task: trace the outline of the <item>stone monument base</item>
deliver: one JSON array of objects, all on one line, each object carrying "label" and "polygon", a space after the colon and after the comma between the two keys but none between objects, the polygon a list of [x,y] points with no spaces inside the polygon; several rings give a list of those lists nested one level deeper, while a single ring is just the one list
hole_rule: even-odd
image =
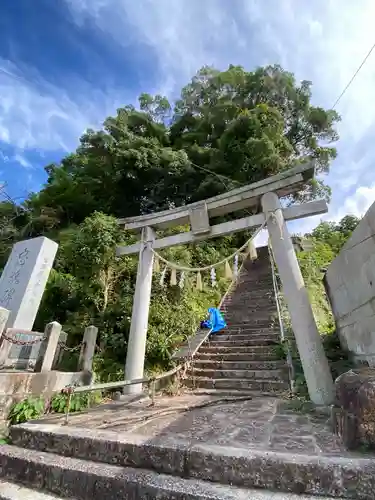
[{"label": "stone monument base", "polygon": [[344,445],[350,450],[360,449],[375,450],[375,369],[367,368],[352,370],[343,374],[336,379],[335,386],[335,403],[332,409],[332,419],[335,432],[339,435],[342,440]]}]

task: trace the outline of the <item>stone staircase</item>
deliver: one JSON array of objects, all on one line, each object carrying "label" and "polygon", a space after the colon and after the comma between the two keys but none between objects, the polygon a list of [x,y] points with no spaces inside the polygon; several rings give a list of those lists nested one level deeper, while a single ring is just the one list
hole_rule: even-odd
[{"label": "stone staircase", "polygon": [[258,258],[255,262],[245,261],[236,288],[225,299],[221,308],[227,322],[228,328],[214,335],[202,345],[195,356],[193,365],[185,384],[198,394],[237,395],[273,395],[289,389],[288,369],[285,361],[279,359],[274,346],[280,342],[280,333],[273,287],[271,265],[267,247],[258,249]]},{"label": "stone staircase", "polygon": [[[321,423],[311,417],[279,412],[277,400],[261,397],[223,404],[213,402],[211,407],[192,409],[183,416],[181,413],[152,421],[145,427],[145,420],[137,427],[129,426],[129,420],[144,410],[144,416],[169,410],[177,403],[169,398],[157,402],[155,408],[141,402],[132,406],[108,405],[99,410],[93,408],[90,414],[72,415],[68,425],[63,425],[63,416],[56,423],[56,416],[35,422],[12,427],[10,431],[12,444],[0,446],[0,500],[56,500],[64,498],[79,500],[274,500],[328,500],[333,497],[351,500],[375,500],[375,457],[354,455],[345,452]],[[179,404],[181,409],[186,406],[186,395]],[[189,395],[201,402],[204,397]],[[103,421],[112,425],[103,427]]]}]

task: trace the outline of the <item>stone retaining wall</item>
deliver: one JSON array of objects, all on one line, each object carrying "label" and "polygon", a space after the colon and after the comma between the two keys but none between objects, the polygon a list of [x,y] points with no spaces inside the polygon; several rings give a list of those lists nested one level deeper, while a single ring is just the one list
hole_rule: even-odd
[{"label": "stone retaining wall", "polygon": [[24,399],[30,396],[40,396],[49,397],[54,391],[59,391],[68,385],[75,383],[81,386],[84,372],[65,372],[53,371],[41,373],[22,371],[2,371],[0,374],[0,422],[5,420],[12,404],[17,401]]},{"label": "stone retaining wall", "polygon": [[328,296],[331,303],[341,343],[344,349],[348,350],[355,361],[368,363],[370,367],[375,367],[375,202],[367,212],[339,254],[327,269],[325,280],[325,284]]}]

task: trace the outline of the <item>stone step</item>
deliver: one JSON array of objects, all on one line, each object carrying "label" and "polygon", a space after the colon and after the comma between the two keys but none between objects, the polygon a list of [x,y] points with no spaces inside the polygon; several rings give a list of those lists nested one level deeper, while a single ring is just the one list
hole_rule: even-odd
[{"label": "stone step", "polygon": [[261,349],[261,350],[253,348],[244,348],[249,350],[246,352],[238,352],[238,350],[234,350],[234,352],[226,350],[217,352],[211,352],[213,351],[206,352],[202,352],[202,348],[199,350],[194,359],[197,361],[205,361],[209,360],[214,362],[229,361],[273,361],[280,360],[278,353],[266,347]]},{"label": "stone step", "polygon": [[222,370],[276,370],[287,369],[287,366],[284,360],[274,361],[215,361],[209,360],[207,361],[195,359],[192,366],[199,370],[215,370],[213,369]]},{"label": "stone step", "polygon": [[[188,478],[244,488],[258,488],[273,491],[293,492],[299,494],[316,494],[318,499],[325,495],[358,500],[375,500],[375,459],[345,456],[308,455],[248,448],[237,448],[199,443],[193,445],[190,440],[176,439],[169,441],[145,440],[145,436],[132,433],[120,433],[46,424],[25,424],[10,428],[11,437],[16,446],[3,445],[0,449],[0,474],[13,482],[22,481],[37,489],[46,489],[66,497],[73,496],[80,500],[111,500],[124,498],[135,499],[167,498],[178,500],[212,498],[198,493],[194,496],[173,494],[173,488],[181,484],[179,477]],[[236,496],[233,498],[257,499],[256,494],[246,497]],[[160,474],[151,473],[141,469],[150,469]],[[164,496],[166,487],[170,496]],[[128,469],[129,465],[140,469]]]},{"label": "stone step", "polygon": [[275,345],[279,343],[279,339],[275,336],[276,337],[272,339],[266,338],[257,338],[253,339],[248,337],[246,340],[242,339],[238,339],[232,338],[228,340],[210,339],[209,343],[204,345],[216,347],[220,347],[220,348],[237,346],[241,347],[254,346],[262,346]]},{"label": "stone step", "polygon": [[277,309],[276,304],[272,303],[260,305],[250,302],[244,304],[240,304],[230,305],[225,308],[220,309],[221,313],[226,317],[231,314],[237,314],[245,313],[251,311],[254,315],[267,313],[272,314],[277,314]]},{"label": "stone step", "polygon": [[251,329],[261,331],[265,329],[271,329],[276,330],[279,326],[278,320],[266,319],[268,320],[253,318],[255,319],[241,320],[243,321],[233,320],[226,320],[228,329],[237,329],[242,328],[240,329],[247,330]]},{"label": "stone step", "polygon": [[246,311],[226,314],[224,317],[227,323],[254,323],[258,324],[262,321],[265,322],[270,323],[277,320],[277,316],[274,311],[269,311],[262,313],[256,312],[252,312],[249,310]]},{"label": "stone step", "polygon": [[264,341],[271,341],[279,343],[280,341],[280,336],[277,332],[271,333],[258,333],[250,332],[248,333],[233,333],[231,334],[219,333],[212,335],[209,341],[211,344],[216,343],[222,343],[226,344],[226,342],[231,341],[238,343],[244,342],[250,340],[259,340],[261,344],[263,340]]},{"label": "stone step", "polygon": [[260,392],[279,393],[289,389],[289,385],[288,382],[281,380],[269,380],[245,378],[244,379],[236,378],[216,378],[216,379],[201,377],[192,377],[186,379],[184,383],[187,387],[216,389],[233,389],[237,390],[246,389],[253,391]]},{"label": "stone step", "polygon": [[[140,480],[136,488],[115,488],[113,496],[109,496],[111,493],[102,496],[101,483],[112,488],[114,483],[121,483],[121,479],[109,474],[109,482],[104,482],[107,476],[105,472],[117,472],[118,467],[108,466],[101,476],[99,482],[92,490],[94,496],[75,497],[75,500],[85,500],[89,498],[93,500],[109,499],[140,500],[151,500],[150,493],[154,499],[185,500],[271,500],[316,500],[316,497],[272,492],[221,485],[197,479],[172,478],[166,475],[159,475],[151,472],[135,471]],[[62,500],[62,497],[32,489],[11,482],[0,481],[0,500]],[[73,468],[62,470],[58,477],[65,477],[65,482],[71,483],[69,475]],[[55,491],[60,488],[53,484],[51,488]],[[333,500],[326,497],[320,497],[321,500]],[[94,464],[95,472],[99,472],[96,464]],[[70,464],[72,467],[72,460],[69,460]],[[119,496],[114,496],[119,491]],[[42,469],[47,470],[46,465]]]},{"label": "stone step", "polygon": [[63,500],[63,497],[35,490],[17,484],[4,481],[0,481],[0,500],[59,500]]},{"label": "stone step", "polygon": [[259,327],[255,325],[228,325],[228,327],[214,335],[223,335],[227,334],[232,336],[235,335],[244,335],[242,334],[251,335],[258,335],[256,334],[262,335],[275,334],[280,335],[280,329],[278,325],[275,325],[271,327]]},{"label": "stone step", "polygon": [[239,300],[243,297],[250,298],[248,297],[259,298],[270,298],[274,299],[275,297],[273,286],[266,287],[262,287],[264,292],[264,293],[260,295],[259,290],[253,288],[251,283],[245,283],[237,287],[232,295],[226,297],[224,301]]},{"label": "stone step", "polygon": [[237,289],[233,295],[225,297],[224,301],[222,304],[222,306],[229,304],[233,305],[236,304],[248,304],[250,301],[255,302],[259,302],[260,304],[269,302],[272,303],[276,303],[274,294],[271,290],[265,294],[261,295],[259,294],[255,294],[254,291],[249,288],[248,290],[244,290],[240,291]]},{"label": "stone step", "polygon": [[252,303],[248,302],[250,303],[237,305],[232,305],[222,314],[228,315],[233,314],[237,314],[245,312],[251,312],[254,314],[262,314],[267,313],[271,314],[275,312],[277,313],[277,309],[276,305],[271,303],[261,305]]},{"label": "stone step", "polygon": [[248,296],[248,298],[270,297],[274,297],[274,291],[272,286],[255,286],[254,287],[252,283],[247,283],[240,287],[240,286],[236,288],[234,296],[239,297],[240,296],[242,292],[247,292]]},{"label": "stone step", "polygon": [[237,286],[234,291],[234,293],[237,289],[246,288],[248,289],[250,286],[255,288],[260,287],[266,287],[273,290],[273,282],[268,273],[266,269],[265,272],[261,274],[250,276],[245,276],[237,282]]},{"label": "stone step", "polygon": [[[11,450],[1,450],[0,454],[5,460],[1,473],[13,479],[31,485],[33,489],[7,482],[0,483],[0,500],[58,500],[62,497],[40,492],[41,488],[74,500],[112,500],[117,499],[136,500],[196,500],[200,499],[215,500],[244,500],[251,499],[268,500],[271,493],[266,491],[260,492],[237,487],[220,485],[197,479],[184,479],[141,469],[125,468],[108,464],[103,464],[41,452],[34,452],[13,446]],[[275,498],[272,492],[272,498],[282,500],[286,497],[280,493]]]},{"label": "stone step", "polygon": [[244,304],[240,304],[230,305],[225,308],[222,308],[221,311],[224,316],[226,316],[233,313],[237,314],[250,311],[254,314],[259,314],[257,313],[263,314],[266,312],[273,313],[277,313],[277,306],[273,303],[259,305],[255,303],[249,302]]},{"label": "stone step", "polygon": [[213,354],[237,354],[258,354],[262,355],[273,354],[275,350],[272,346],[222,346],[218,344],[214,345],[203,344],[199,349],[198,354],[202,354],[206,353]]},{"label": "stone step", "polygon": [[199,377],[213,379],[249,379],[264,380],[262,379],[271,380],[284,380],[288,375],[288,371],[278,370],[262,370],[220,369],[216,367],[209,369],[202,369],[193,365],[193,369],[188,372],[190,377]]},{"label": "stone step", "polygon": [[239,283],[235,289],[235,293],[239,291],[252,291],[265,290],[274,292],[273,284],[272,280],[269,280],[267,276],[265,276],[261,279],[256,281],[252,280],[245,280]]}]

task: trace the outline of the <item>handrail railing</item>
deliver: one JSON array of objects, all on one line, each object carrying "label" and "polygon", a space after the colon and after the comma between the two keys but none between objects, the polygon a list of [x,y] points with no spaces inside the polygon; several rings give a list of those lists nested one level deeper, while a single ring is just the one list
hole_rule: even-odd
[{"label": "handrail railing", "polygon": [[[147,377],[131,380],[126,380],[97,384],[93,384],[86,386],[71,387],[71,392],[77,393],[92,392],[98,390],[107,390],[125,387],[126,386],[140,384],[142,383],[147,384],[158,381],[176,374],[188,364],[194,356],[197,349],[192,352],[189,348],[191,355],[185,361],[167,372],[151,377]],[[239,275],[245,262],[243,261],[238,272],[237,276],[233,278],[221,300],[218,307],[220,309],[225,299],[231,290]],[[207,338],[211,332],[211,329],[207,331]]]},{"label": "handrail railing", "polygon": [[[276,303],[278,318],[280,329],[280,336],[283,344],[285,340],[285,333],[280,301],[280,291],[278,285],[277,286],[276,268],[274,260],[273,253],[271,246],[268,243],[268,249],[271,266],[273,286]],[[289,371],[290,385],[292,392],[294,392],[294,381],[295,377],[293,361],[292,354],[290,348],[288,340],[287,343],[287,350],[286,354]]]},{"label": "handrail railing", "polygon": [[[67,386],[62,390],[52,391],[51,395],[62,392],[68,395],[67,407],[65,420],[68,421],[70,411],[71,399],[73,394],[85,393],[115,389],[138,384],[147,384],[149,388],[151,385],[151,394],[152,400],[154,403],[155,391],[155,384],[159,381],[175,375],[183,369],[188,367],[192,361],[196,353],[201,346],[207,339],[211,333],[212,329],[208,329],[207,333],[197,345],[193,352],[191,349],[189,338],[187,339],[189,350],[189,355],[184,361],[172,369],[164,373],[150,377],[145,377],[132,380],[126,380],[97,384],[92,384],[84,386]],[[221,308],[224,302],[240,275],[246,259],[244,259],[238,271],[231,281],[225,293],[221,299],[218,306],[219,310]],[[260,228],[253,234],[254,238],[259,233]]]},{"label": "handrail railing", "polygon": [[[188,357],[181,363],[172,369],[164,373],[150,377],[145,377],[132,380],[126,380],[97,384],[92,384],[84,386],[68,386],[62,391],[53,391],[53,393],[51,394],[65,392],[68,396],[67,407],[65,417],[65,421],[67,424],[69,416],[71,401],[73,394],[87,393],[92,392],[123,388],[127,386],[139,384],[146,384],[150,388],[151,385],[151,396],[152,402],[154,402],[155,394],[155,386],[158,381],[171,377],[189,366],[199,348],[207,339],[211,333],[211,329],[209,329],[204,337],[195,348],[193,352],[191,349],[189,338],[187,338],[189,353]],[[220,309],[225,300],[241,273],[245,260],[241,264],[241,265],[236,275],[232,279],[225,293],[221,299],[218,308]]]}]

